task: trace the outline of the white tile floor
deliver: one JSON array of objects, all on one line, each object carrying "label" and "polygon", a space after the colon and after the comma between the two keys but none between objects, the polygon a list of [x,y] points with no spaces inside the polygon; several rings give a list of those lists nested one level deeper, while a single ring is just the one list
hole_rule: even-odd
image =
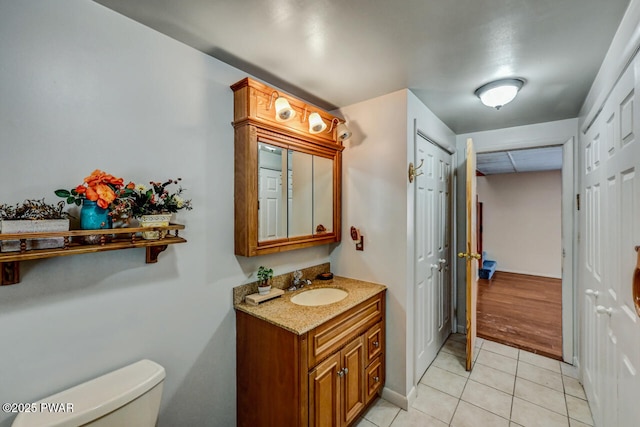
[{"label": "white tile floor", "polygon": [[441,427],[445,426],[462,427],[552,427],[559,426],[574,427],[593,426],[593,421],[583,388],[579,382],[572,366],[558,361],[489,341],[478,339],[476,351],[476,362],[471,373],[465,371],[465,336],[453,333],[419,383],[415,401],[409,411],[405,411],[382,399],[378,399],[357,423],[355,427]]}]

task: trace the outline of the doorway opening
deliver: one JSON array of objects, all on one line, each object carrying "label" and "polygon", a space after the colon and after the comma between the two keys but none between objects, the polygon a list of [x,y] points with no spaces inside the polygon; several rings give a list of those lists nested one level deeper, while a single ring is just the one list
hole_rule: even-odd
[{"label": "doorway opening", "polygon": [[563,177],[569,172],[564,166],[565,147],[560,145],[506,151],[477,153],[478,205],[482,214],[478,219],[478,252],[483,255],[482,261],[490,260],[495,263],[491,271],[485,270],[478,284],[477,315],[477,333],[479,337],[509,345],[557,359],[563,360],[563,308],[571,311],[573,306],[563,307],[564,249],[567,243],[563,237],[563,192],[567,191]]}]

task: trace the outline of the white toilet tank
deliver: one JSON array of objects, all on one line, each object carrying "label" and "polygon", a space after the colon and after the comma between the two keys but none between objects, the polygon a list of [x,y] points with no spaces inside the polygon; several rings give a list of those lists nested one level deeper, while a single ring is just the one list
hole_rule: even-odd
[{"label": "white toilet tank", "polygon": [[13,422],[12,427],[70,427],[74,426],[111,427],[133,426],[148,427],[156,426],[165,375],[165,369],[155,362],[148,360],[142,360],[41,400],[32,405],[36,412],[21,412]]}]

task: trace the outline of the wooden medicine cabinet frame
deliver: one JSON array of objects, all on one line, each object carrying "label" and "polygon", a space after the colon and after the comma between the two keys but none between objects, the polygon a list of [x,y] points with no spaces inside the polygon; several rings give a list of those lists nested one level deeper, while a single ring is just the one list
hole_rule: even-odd
[{"label": "wooden medicine cabinet frame", "polygon": [[[279,252],[338,242],[341,238],[341,221],[342,143],[336,139],[336,124],[339,118],[254,80],[248,77],[230,86],[234,93],[234,127],[235,131],[234,170],[235,255],[252,256]],[[259,213],[258,156],[260,143],[265,143],[279,148],[331,159],[333,163],[333,225],[328,231],[299,236],[259,241]],[[274,100],[277,96],[284,97],[296,113],[294,118],[286,122],[276,121]],[[308,131],[308,115],[317,112],[327,125],[327,129],[314,135]]]}]

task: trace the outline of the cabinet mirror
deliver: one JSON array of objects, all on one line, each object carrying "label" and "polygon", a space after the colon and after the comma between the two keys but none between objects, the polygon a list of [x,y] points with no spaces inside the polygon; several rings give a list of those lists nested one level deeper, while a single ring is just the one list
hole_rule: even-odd
[{"label": "cabinet mirror", "polygon": [[259,141],[258,146],[258,220],[259,242],[326,234],[333,232],[333,159],[285,148]]}]

